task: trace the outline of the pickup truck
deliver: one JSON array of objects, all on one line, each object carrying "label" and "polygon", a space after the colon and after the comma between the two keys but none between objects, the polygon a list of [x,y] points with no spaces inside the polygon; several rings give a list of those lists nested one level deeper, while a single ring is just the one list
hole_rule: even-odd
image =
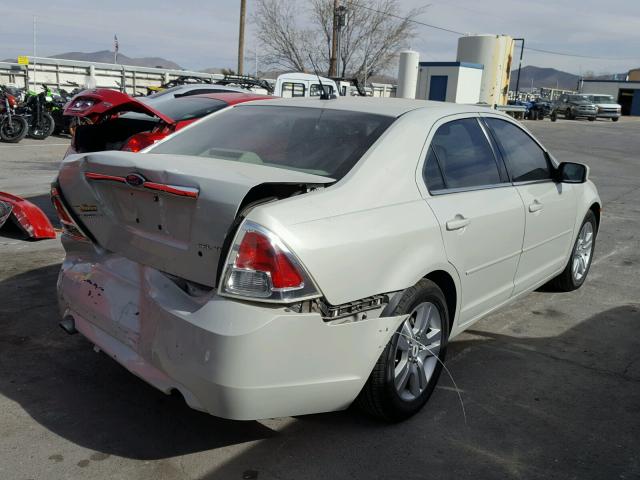
[{"label": "pickup truck", "polygon": [[597,108],[597,118],[609,118],[614,122],[618,121],[621,115],[621,105],[614,100],[612,96],[603,94],[587,94],[586,96]]},{"label": "pickup truck", "polygon": [[595,121],[597,114],[597,107],[590,101],[586,95],[574,94],[565,95],[567,94],[561,96],[555,104],[551,113],[551,120],[555,121],[560,114],[566,119],[586,118],[590,121]]}]

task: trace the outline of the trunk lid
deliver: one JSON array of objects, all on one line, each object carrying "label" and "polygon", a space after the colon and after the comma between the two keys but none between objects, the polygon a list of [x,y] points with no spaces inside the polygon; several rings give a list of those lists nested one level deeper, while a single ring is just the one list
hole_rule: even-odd
[{"label": "trunk lid", "polygon": [[90,118],[94,123],[100,118],[106,115],[111,115],[124,112],[134,112],[154,116],[169,124],[175,123],[173,119],[143,102],[125,93],[110,89],[102,89],[86,90],[81,92],[72,99],[64,109],[64,115],[70,116]]},{"label": "trunk lid", "polygon": [[98,152],[70,158],[62,164],[58,178],[59,186],[69,208],[101,247],[135,261],[187,280],[212,287],[217,284],[218,264],[224,252],[223,245],[245,196],[255,187],[264,184],[314,185],[332,183],[333,179],[306,173],[254,164],[200,157],[122,152]]}]

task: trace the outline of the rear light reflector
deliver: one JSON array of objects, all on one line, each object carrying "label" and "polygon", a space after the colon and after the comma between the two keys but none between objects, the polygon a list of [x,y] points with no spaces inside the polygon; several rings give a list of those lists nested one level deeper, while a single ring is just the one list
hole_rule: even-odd
[{"label": "rear light reflector", "polygon": [[241,297],[273,302],[292,302],[321,296],[319,291],[308,273],[297,258],[283,243],[277,236],[262,226],[246,220],[240,228],[229,253],[220,288],[221,295]]},{"label": "rear light reflector", "polygon": [[56,186],[51,186],[51,200],[60,220],[64,233],[77,240],[89,241],[88,237],[84,234],[80,228],[72,218],[64,205],[59,191]]},{"label": "rear light reflector", "polygon": [[130,137],[127,141],[122,150],[127,151],[134,152],[138,152],[143,149],[162,139],[167,136],[169,132],[165,131],[157,131],[153,132],[144,132],[136,134]]}]

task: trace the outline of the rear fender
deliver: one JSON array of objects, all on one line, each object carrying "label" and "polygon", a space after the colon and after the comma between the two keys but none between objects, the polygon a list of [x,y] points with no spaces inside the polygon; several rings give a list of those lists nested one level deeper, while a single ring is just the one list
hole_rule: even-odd
[{"label": "rear fender", "polygon": [[56,233],[51,223],[43,211],[34,204],[20,197],[3,192],[0,192],[0,201],[10,206],[10,210],[9,215],[1,215],[5,219],[0,218],[0,227],[9,217],[13,219],[18,226],[31,238],[36,239],[56,238]]}]

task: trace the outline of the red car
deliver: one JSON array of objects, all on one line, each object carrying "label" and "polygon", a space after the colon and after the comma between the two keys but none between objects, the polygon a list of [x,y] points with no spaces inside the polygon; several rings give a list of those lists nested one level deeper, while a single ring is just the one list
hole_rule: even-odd
[{"label": "red car", "polygon": [[249,101],[274,98],[266,95],[236,92],[212,93],[196,95],[162,95],[146,97],[133,97],[112,89],[95,89],[81,92],[70,101],[64,111],[64,115],[76,117],[72,127],[72,142],[65,155],[108,150],[121,150],[137,152],[200,118],[231,105]]}]

